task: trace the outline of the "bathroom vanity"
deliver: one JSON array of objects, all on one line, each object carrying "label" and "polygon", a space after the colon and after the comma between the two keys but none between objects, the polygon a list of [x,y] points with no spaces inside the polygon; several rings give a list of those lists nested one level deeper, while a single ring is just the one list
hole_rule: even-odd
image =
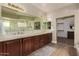
[{"label": "bathroom vanity", "polygon": [[40,48],[48,44],[49,43],[51,43],[52,37],[52,33],[47,33],[45,34],[38,35],[27,37],[19,38],[10,40],[2,41],[0,43],[0,55],[5,56],[24,56],[28,55],[34,51],[35,51]]}]

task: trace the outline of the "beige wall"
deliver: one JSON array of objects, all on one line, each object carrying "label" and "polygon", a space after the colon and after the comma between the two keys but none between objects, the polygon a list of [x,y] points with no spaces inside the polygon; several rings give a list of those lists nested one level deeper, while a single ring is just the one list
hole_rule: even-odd
[{"label": "beige wall", "polygon": [[1,3],[0,5],[0,18],[1,16]]},{"label": "beige wall", "polygon": [[77,47],[78,49],[79,45],[79,10],[77,10],[75,14],[75,40],[74,44],[75,42],[75,47]]}]

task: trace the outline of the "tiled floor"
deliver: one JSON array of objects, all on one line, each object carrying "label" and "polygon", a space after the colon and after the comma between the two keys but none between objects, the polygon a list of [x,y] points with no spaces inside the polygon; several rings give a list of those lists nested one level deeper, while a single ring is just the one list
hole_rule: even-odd
[{"label": "tiled floor", "polygon": [[[77,49],[72,46],[64,44],[58,44],[54,46],[56,46],[56,48],[54,52],[52,52],[51,56],[77,56],[78,54],[77,50],[75,50]],[[51,44],[51,46],[52,46],[52,45]]]},{"label": "tiled floor", "polygon": [[52,52],[56,49],[51,47],[52,46],[47,45],[45,46],[44,47],[39,49],[39,50],[36,51],[29,55],[32,56],[49,56],[51,54],[51,50]]},{"label": "tiled floor", "polygon": [[74,46],[74,39],[70,39],[59,37],[58,36],[57,41],[58,45],[60,43],[72,46]]},{"label": "tiled floor", "polygon": [[78,54],[77,55],[77,50],[73,47],[69,45],[69,46],[65,44],[53,44],[51,43],[39,49],[31,54],[29,55],[32,56],[77,56]]}]

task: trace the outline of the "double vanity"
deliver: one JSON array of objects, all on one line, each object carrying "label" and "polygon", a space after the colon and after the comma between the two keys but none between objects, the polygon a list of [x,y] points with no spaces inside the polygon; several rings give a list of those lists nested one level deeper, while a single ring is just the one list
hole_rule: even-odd
[{"label": "double vanity", "polygon": [[37,35],[35,35],[31,36],[33,35],[29,36],[31,35],[27,36],[23,35],[23,37],[19,36],[13,38],[13,40],[10,36],[10,38],[4,37],[2,38],[4,39],[0,38],[0,55],[3,56],[24,56],[28,55],[33,52],[42,47],[46,45],[52,41],[52,33],[50,32],[48,33],[42,33],[41,35],[41,33]]}]

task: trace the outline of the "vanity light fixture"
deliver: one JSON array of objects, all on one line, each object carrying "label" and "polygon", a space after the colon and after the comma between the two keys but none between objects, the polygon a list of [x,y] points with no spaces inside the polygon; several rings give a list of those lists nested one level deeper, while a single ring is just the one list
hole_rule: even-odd
[{"label": "vanity light fixture", "polygon": [[18,5],[14,3],[6,3],[8,4],[3,4],[3,6],[14,10],[17,11],[21,12],[25,12],[25,11],[24,7],[18,4]]},{"label": "vanity light fixture", "polygon": [[8,3],[8,6],[10,6],[19,10],[24,11],[24,9],[19,6],[16,5],[12,3]]}]

